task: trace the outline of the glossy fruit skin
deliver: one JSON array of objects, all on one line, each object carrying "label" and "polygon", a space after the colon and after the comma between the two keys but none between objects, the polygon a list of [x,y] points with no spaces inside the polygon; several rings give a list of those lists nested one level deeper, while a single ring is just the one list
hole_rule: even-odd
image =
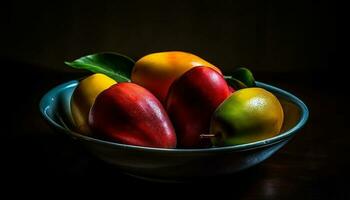
[{"label": "glossy fruit skin", "polygon": [[176,148],[176,135],[172,124],[165,110],[159,101],[154,95],[144,88],[136,84],[123,82],[116,84],[101,93],[97,98],[90,112],[89,119],[89,125],[96,134],[102,137],[121,143],[126,144],[150,147],[169,148]]},{"label": "glossy fruit skin", "polygon": [[216,135],[212,141],[217,146],[235,145],[253,142],[269,138],[279,134],[283,121],[283,109],[278,99],[273,94],[262,88],[246,88],[237,91],[229,97],[216,109],[211,122],[210,133]]},{"label": "glossy fruit skin", "polygon": [[178,140],[178,146],[185,148],[206,147],[210,144],[210,140],[201,138],[199,134],[208,134],[211,116],[220,103],[224,101],[231,93],[229,87],[221,74],[210,68],[206,67],[195,67],[184,74],[178,79],[174,81],[169,91],[166,102],[166,108],[175,128]]},{"label": "glossy fruit skin", "polygon": [[88,124],[88,120],[89,112],[97,96],[104,90],[117,83],[114,80],[105,75],[97,73],[90,76],[80,81],[78,85],[75,89],[72,95],[71,102],[71,111],[74,124],[78,132],[87,135],[91,135],[91,131]]},{"label": "glossy fruit skin", "polygon": [[150,91],[162,102],[164,102],[170,86],[172,82],[183,74],[190,69],[197,66],[206,66],[214,69],[218,72],[221,73],[220,69],[219,69],[210,63],[199,57],[190,53],[178,51],[170,51],[168,52],[162,52],[150,54],[143,57],[136,62],[131,75],[132,82],[136,83],[144,87]]}]

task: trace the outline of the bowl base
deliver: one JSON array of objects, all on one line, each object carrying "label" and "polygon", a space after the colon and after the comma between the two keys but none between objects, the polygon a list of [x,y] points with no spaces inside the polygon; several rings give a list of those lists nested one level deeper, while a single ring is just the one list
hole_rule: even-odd
[{"label": "bowl base", "polygon": [[163,178],[165,179],[160,178],[150,177],[134,174],[126,172],[121,172],[124,174],[133,178],[138,179],[144,181],[150,182],[163,183],[184,183],[189,181],[187,179],[187,181],[183,179],[184,180],[176,179],[167,179]]}]

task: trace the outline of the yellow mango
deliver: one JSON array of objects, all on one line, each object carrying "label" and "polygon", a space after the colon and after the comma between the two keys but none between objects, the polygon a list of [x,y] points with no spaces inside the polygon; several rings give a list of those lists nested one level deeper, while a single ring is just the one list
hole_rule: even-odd
[{"label": "yellow mango", "polygon": [[78,85],[75,89],[72,96],[71,101],[71,110],[73,121],[75,125],[77,131],[85,135],[90,135],[91,131],[88,124],[88,120],[89,112],[91,108],[94,103],[97,96],[103,91],[107,89],[111,86],[117,83],[116,81],[112,79],[105,75],[97,73],[90,76],[80,81]]}]

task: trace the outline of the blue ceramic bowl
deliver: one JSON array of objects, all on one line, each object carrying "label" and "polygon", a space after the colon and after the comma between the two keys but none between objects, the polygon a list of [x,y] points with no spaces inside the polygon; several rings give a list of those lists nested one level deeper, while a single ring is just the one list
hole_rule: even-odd
[{"label": "blue ceramic bowl", "polygon": [[295,96],[281,89],[258,81],[256,86],[264,88],[273,93],[278,97],[283,107],[285,117],[283,127],[280,134],[271,138],[251,143],[233,146],[199,149],[171,149],[153,148],[129,145],[106,141],[82,135],[76,132],[72,131],[72,120],[70,108],[70,99],[73,91],[77,85],[78,81],[70,81],[54,88],[42,97],[40,104],[40,110],[44,118],[52,128],[58,132],[67,134],[74,139],[79,140],[93,154],[99,158],[118,167],[123,172],[132,175],[140,177],[162,180],[178,180],[191,179],[199,177],[204,177],[231,174],[248,168],[258,164],[268,158],[287,143],[303,126],[306,122],[308,118],[308,110],[305,104]]}]

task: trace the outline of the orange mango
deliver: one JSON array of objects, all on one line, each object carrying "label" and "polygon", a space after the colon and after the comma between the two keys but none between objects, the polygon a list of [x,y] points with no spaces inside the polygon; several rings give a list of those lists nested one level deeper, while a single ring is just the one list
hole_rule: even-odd
[{"label": "orange mango", "polygon": [[132,72],[131,78],[132,82],[136,83],[144,87],[152,92],[160,101],[164,103],[166,97],[170,86],[173,82],[176,79],[190,69],[194,67],[200,66],[204,66],[212,68],[221,74],[222,74],[219,68],[215,67],[214,65],[195,55],[190,53],[178,51],[171,51],[165,52],[153,53],[145,56],[140,59],[136,62]]}]

